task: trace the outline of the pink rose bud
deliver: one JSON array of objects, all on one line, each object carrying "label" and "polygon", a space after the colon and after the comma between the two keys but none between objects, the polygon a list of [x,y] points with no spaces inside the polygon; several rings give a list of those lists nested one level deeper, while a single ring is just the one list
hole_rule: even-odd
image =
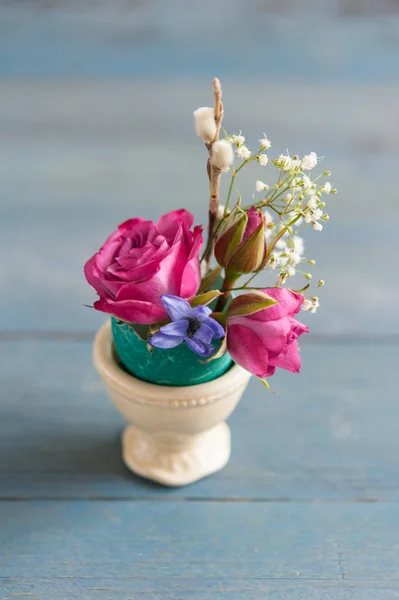
[{"label": "pink rose bud", "polygon": [[237,206],[222,225],[216,237],[215,250],[215,256],[219,264],[226,269],[227,275],[236,275],[247,274],[255,271],[261,267],[265,260],[266,254],[265,227],[265,219],[261,211],[252,206],[246,213]]},{"label": "pink rose bud", "polygon": [[295,316],[299,311],[304,301],[304,297],[285,288],[268,288],[259,291],[241,295],[232,301],[228,309],[227,322],[227,348],[234,361],[257,377],[263,378],[273,376],[277,367],[282,368],[295,373],[299,373],[301,364],[297,339],[303,334],[309,332],[308,327],[296,320]]}]

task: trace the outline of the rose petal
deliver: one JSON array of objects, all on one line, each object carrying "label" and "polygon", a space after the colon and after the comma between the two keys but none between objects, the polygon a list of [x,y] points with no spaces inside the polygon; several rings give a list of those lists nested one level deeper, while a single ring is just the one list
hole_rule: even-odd
[{"label": "rose petal", "polygon": [[287,346],[287,350],[285,354],[281,354],[275,357],[270,359],[270,363],[272,366],[282,368],[294,373],[300,373],[301,361],[300,355],[298,349],[298,343],[295,339],[291,344]]},{"label": "rose petal", "polygon": [[262,342],[254,332],[246,327],[241,325],[229,325],[227,336],[227,348],[234,361],[248,371],[258,377],[265,377],[268,371],[269,359],[268,353]]},{"label": "rose petal", "polygon": [[262,342],[267,350],[270,359],[271,356],[276,356],[286,349],[287,343],[287,339],[291,331],[291,324],[289,318],[284,318],[274,321],[266,321],[262,322],[251,320],[252,315],[249,316],[233,317],[228,320],[228,329],[229,333],[232,325],[239,325],[252,331]]},{"label": "rose petal", "polygon": [[185,209],[180,209],[178,210],[172,211],[160,217],[160,218],[156,224],[156,228],[159,233],[165,236],[165,237],[170,243],[174,240],[179,229],[190,230],[194,222],[194,218],[192,214]]},{"label": "rose petal", "polygon": [[180,296],[186,298],[190,298],[194,296],[198,290],[201,282],[201,277],[199,255],[201,248],[203,239],[202,236],[202,227],[195,227],[193,235],[193,243],[186,263],[183,269],[180,288]]},{"label": "rose petal", "polygon": [[166,312],[157,306],[149,302],[139,301],[135,300],[115,301],[103,298],[101,298],[94,303],[95,309],[115,316],[126,322],[141,324],[151,324],[164,321],[167,317]]},{"label": "rose petal", "polygon": [[293,317],[300,309],[304,300],[303,296],[285,288],[266,288],[261,290],[260,290],[277,301],[277,304],[252,314],[250,318],[255,321],[268,321],[280,319],[287,316]]}]

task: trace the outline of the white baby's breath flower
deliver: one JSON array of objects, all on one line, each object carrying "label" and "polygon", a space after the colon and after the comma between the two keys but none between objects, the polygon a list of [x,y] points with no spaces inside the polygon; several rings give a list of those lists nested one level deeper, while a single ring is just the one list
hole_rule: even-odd
[{"label": "white baby's breath flower", "polygon": [[249,158],[251,155],[251,151],[244,145],[237,148],[236,149],[236,153],[238,157],[244,160]]},{"label": "white baby's breath flower", "polygon": [[302,259],[301,255],[293,249],[291,249],[287,255],[287,260],[290,264],[295,265],[297,265]]},{"label": "white baby's breath flower", "polygon": [[317,208],[318,204],[318,200],[317,196],[312,196],[308,201],[306,207],[311,210],[315,210]]},{"label": "white baby's breath flower", "polygon": [[303,188],[307,190],[313,188],[313,184],[309,177],[307,175],[303,175],[302,181],[303,187]]},{"label": "white baby's breath flower", "polygon": [[280,166],[283,170],[287,171],[291,169],[292,161],[291,157],[287,155],[284,155],[280,154],[277,160],[278,166]]},{"label": "white baby's breath flower", "polygon": [[299,168],[301,165],[301,160],[297,157],[293,157],[291,160],[291,170],[293,170]]},{"label": "white baby's breath flower", "polygon": [[296,272],[296,270],[292,265],[288,265],[284,270],[285,270],[288,276],[289,277],[294,276]]},{"label": "white baby's breath flower", "polygon": [[258,157],[258,161],[261,166],[266,166],[268,163],[268,159],[267,155],[263,154],[260,154]]},{"label": "white baby's breath flower", "polygon": [[269,187],[268,185],[259,180],[257,180],[255,186],[256,192],[259,192],[267,190]]},{"label": "white baby's breath flower", "polygon": [[308,224],[312,222],[312,213],[311,211],[307,211],[306,213],[305,211],[304,218],[305,222]]},{"label": "white baby's breath flower", "polygon": [[323,225],[317,221],[312,223],[312,226],[315,231],[322,231],[323,227]]},{"label": "white baby's breath flower", "polygon": [[215,121],[214,116],[214,108],[208,107],[200,107],[193,113],[195,118],[195,127],[197,135],[203,139],[207,143],[211,142],[215,137],[217,130]]},{"label": "white baby's breath flower", "polygon": [[304,243],[303,238],[297,235],[292,236],[292,241],[294,248],[295,252],[299,254],[299,255],[303,255],[304,253]]},{"label": "white baby's breath flower", "polygon": [[312,213],[312,220],[317,221],[321,219],[323,215],[323,211],[320,209],[314,209]]},{"label": "white baby's breath flower", "polygon": [[302,310],[306,311],[310,310],[310,309],[313,305],[312,301],[310,299],[306,298],[305,299],[302,305]]},{"label": "white baby's breath flower", "polygon": [[293,197],[292,193],[287,193],[284,197],[284,201],[288,203],[289,202],[291,201]]},{"label": "white baby's breath flower", "polygon": [[282,250],[286,248],[287,246],[287,241],[282,238],[281,238],[276,242],[275,247],[278,249]]},{"label": "white baby's breath flower", "polygon": [[271,146],[272,145],[270,141],[265,133],[263,133],[263,138],[259,139],[260,147],[263,150],[268,150]]},{"label": "white baby's breath flower", "polygon": [[231,137],[231,142],[237,146],[241,146],[243,145],[245,141],[245,137],[242,135],[241,134],[241,130],[240,133],[238,135],[234,134]]},{"label": "white baby's breath flower", "polygon": [[224,140],[219,140],[214,142],[212,146],[211,160],[211,164],[218,169],[225,171],[229,169],[232,166],[234,158],[234,153],[231,145],[228,141]]},{"label": "white baby's breath flower", "polygon": [[309,155],[305,155],[303,158],[301,163],[302,169],[307,170],[312,170],[317,164],[317,160],[318,162],[317,156],[315,152],[311,152]]},{"label": "white baby's breath flower", "polygon": [[271,255],[268,264],[269,268],[273,269],[274,270],[278,267],[280,266],[281,258],[281,253],[273,251]]},{"label": "white baby's breath flower", "polygon": [[315,313],[317,309],[320,305],[319,300],[319,298],[315,296],[311,297],[312,306],[308,309],[311,313]]},{"label": "white baby's breath flower", "polygon": [[330,182],[326,182],[322,188],[321,187],[321,191],[327,194],[329,194],[331,192],[332,188],[332,186]]}]

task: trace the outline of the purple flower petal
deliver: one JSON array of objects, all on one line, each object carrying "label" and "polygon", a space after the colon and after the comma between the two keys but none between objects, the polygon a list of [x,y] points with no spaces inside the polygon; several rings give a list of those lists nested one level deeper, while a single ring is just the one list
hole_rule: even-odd
[{"label": "purple flower petal", "polygon": [[194,318],[198,318],[201,321],[207,319],[212,312],[210,308],[206,306],[201,305],[190,309],[190,316]]},{"label": "purple flower petal", "polygon": [[184,341],[184,337],[172,336],[166,335],[160,332],[158,332],[151,337],[149,341],[150,345],[159,348],[164,349],[168,349],[173,348],[179,345]]},{"label": "purple flower petal", "polygon": [[203,344],[200,340],[196,340],[193,336],[193,338],[186,338],[185,341],[187,345],[193,352],[202,357],[207,357],[212,355],[216,351],[212,344],[206,344],[208,345]]},{"label": "purple flower petal", "polygon": [[165,335],[171,336],[184,337],[187,333],[189,323],[187,319],[181,319],[161,327],[160,332]]},{"label": "purple flower petal", "polygon": [[205,322],[207,326],[211,328],[213,331],[213,339],[219,339],[223,338],[226,334],[224,328],[214,319],[209,317]]},{"label": "purple flower petal", "polygon": [[198,340],[204,344],[205,345],[209,344],[212,340],[214,335],[213,329],[207,325],[207,322],[202,322],[200,327],[196,332],[193,337],[193,339]]},{"label": "purple flower petal", "polygon": [[171,295],[162,295],[161,298],[162,303],[167,313],[173,322],[184,318],[190,316],[191,307],[187,300]]}]

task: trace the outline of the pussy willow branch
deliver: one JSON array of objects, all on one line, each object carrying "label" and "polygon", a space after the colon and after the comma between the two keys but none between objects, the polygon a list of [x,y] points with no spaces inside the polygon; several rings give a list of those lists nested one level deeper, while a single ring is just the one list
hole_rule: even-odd
[{"label": "pussy willow branch", "polygon": [[213,252],[214,238],[215,229],[217,224],[217,218],[220,200],[220,184],[222,171],[211,164],[213,143],[219,139],[221,125],[223,118],[222,89],[219,79],[215,78],[213,81],[214,101],[214,115],[216,127],[216,131],[214,139],[210,143],[206,144],[209,153],[209,157],[207,165],[207,170],[209,178],[210,195],[208,221],[208,241],[202,258],[203,264],[203,273],[206,273],[209,269],[210,264]]}]

